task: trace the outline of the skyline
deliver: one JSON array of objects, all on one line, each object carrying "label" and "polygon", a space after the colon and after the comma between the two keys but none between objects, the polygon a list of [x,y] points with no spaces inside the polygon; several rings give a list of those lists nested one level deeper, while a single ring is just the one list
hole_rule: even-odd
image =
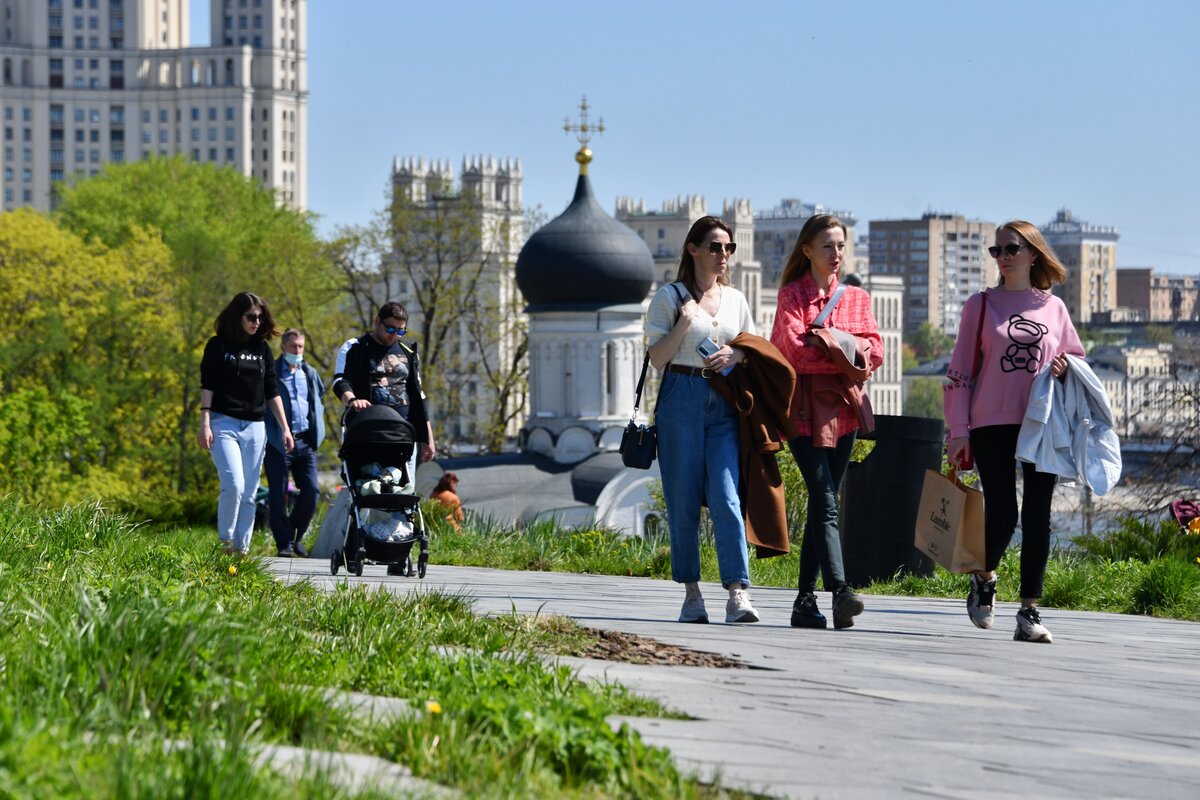
[{"label": "skyline", "polygon": [[[521,159],[525,207],[541,206],[548,219],[563,212],[573,193],[578,143],[562,131],[564,116],[575,120],[582,94],[608,129],[592,141],[591,181],[599,202],[611,215],[618,195],[644,199],[648,211],[679,195],[704,194],[711,214],[727,199],[748,197],[758,213],[789,197],[853,213],[863,234],[870,220],[918,217],[925,212],[953,213],[997,223],[1020,217],[1043,226],[1064,206],[1080,221],[1118,228],[1118,265],[1200,275],[1200,168],[1194,150],[1200,139],[1200,55],[1189,39],[1200,26],[1200,10],[1187,2],[1111,3],[859,3],[814,7],[768,0],[737,9],[711,2],[612,2],[598,10],[576,2],[473,3],[351,0],[309,4],[309,200],[323,236],[340,224],[364,224],[381,205],[393,157],[450,160],[457,177],[464,155]],[[207,2],[191,3],[191,42],[208,42]]]}]

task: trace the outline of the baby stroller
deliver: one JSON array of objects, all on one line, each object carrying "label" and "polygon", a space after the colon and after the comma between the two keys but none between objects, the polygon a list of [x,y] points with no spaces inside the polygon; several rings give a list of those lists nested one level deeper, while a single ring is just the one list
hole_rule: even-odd
[{"label": "baby stroller", "polygon": [[413,426],[390,406],[373,405],[358,412],[349,412],[343,417],[342,444],[339,451],[344,485],[351,494],[351,507],[343,543],[331,556],[331,573],[336,575],[342,566],[357,576],[362,576],[364,560],[389,565],[389,574],[412,574],[410,554],[414,544],[420,543],[416,574],[425,577],[428,558],[428,538],[415,489],[415,475],[410,475],[410,459],[416,446]]}]

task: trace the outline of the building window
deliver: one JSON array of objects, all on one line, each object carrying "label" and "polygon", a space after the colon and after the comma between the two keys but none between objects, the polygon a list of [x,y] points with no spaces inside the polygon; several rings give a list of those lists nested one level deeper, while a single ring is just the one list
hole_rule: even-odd
[{"label": "building window", "polygon": [[209,121],[216,121],[218,117],[218,111],[216,107],[210,107],[208,110],[208,117]]},{"label": "building window", "polygon": [[235,109],[232,107],[226,107],[226,113],[225,117],[227,121],[233,121],[235,118]]},{"label": "building window", "polygon": [[227,126],[225,130],[225,136],[226,140],[231,141],[235,140],[235,128],[232,126]]},{"label": "building window", "polygon": [[231,162],[235,160],[235,152],[234,148],[226,148],[226,160]]}]

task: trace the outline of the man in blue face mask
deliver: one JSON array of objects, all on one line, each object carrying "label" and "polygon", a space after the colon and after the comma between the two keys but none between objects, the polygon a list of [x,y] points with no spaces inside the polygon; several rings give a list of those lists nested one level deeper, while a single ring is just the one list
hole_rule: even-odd
[{"label": "man in blue face mask", "polygon": [[[299,329],[289,328],[282,335],[282,355],[276,363],[280,397],[295,440],[295,446],[291,452],[284,451],[281,432],[277,424],[267,423],[268,446],[264,457],[269,489],[270,526],[276,542],[279,557],[308,556],[302,541],[315,512],[319,493],[317,481],[317,450],[324,438],[324,418],[321,398],[325,387],[316,371],[304,362],[305,336]],[[290,511],[288,507],[288,489],[289,473],[298,491]]]}]

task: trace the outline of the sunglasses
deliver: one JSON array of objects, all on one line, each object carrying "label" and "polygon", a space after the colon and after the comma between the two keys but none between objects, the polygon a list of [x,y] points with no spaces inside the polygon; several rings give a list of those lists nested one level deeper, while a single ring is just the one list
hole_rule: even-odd
[{"label": "sunglasses", "polygon": [[395,327],[389,325],[385,325],[384,329],[386,333],[394,335],[403,336],[407,333],[407,328]]},{"label": "sunglasses", "polygon": [[253,323],[257,323],[264,319],[264,314],[247,313],[243,315],[247,320]]},{"label": "sunglasses", "polygon": [[992,258],[999,258],[1002,253],[1011,257],[1016,256],[1018,252],[1027,245],[1013,244],[1009,243],[1003,247],[997,246],[992,246],[987,249]]},{"label": "sunglasses", "polygon": [[711,254],[720,254],[723,250],[726,255],[734,255],[737,246],[735,242],[723,243],[717,241],[713,241],[708,244],[707,250]]}]

